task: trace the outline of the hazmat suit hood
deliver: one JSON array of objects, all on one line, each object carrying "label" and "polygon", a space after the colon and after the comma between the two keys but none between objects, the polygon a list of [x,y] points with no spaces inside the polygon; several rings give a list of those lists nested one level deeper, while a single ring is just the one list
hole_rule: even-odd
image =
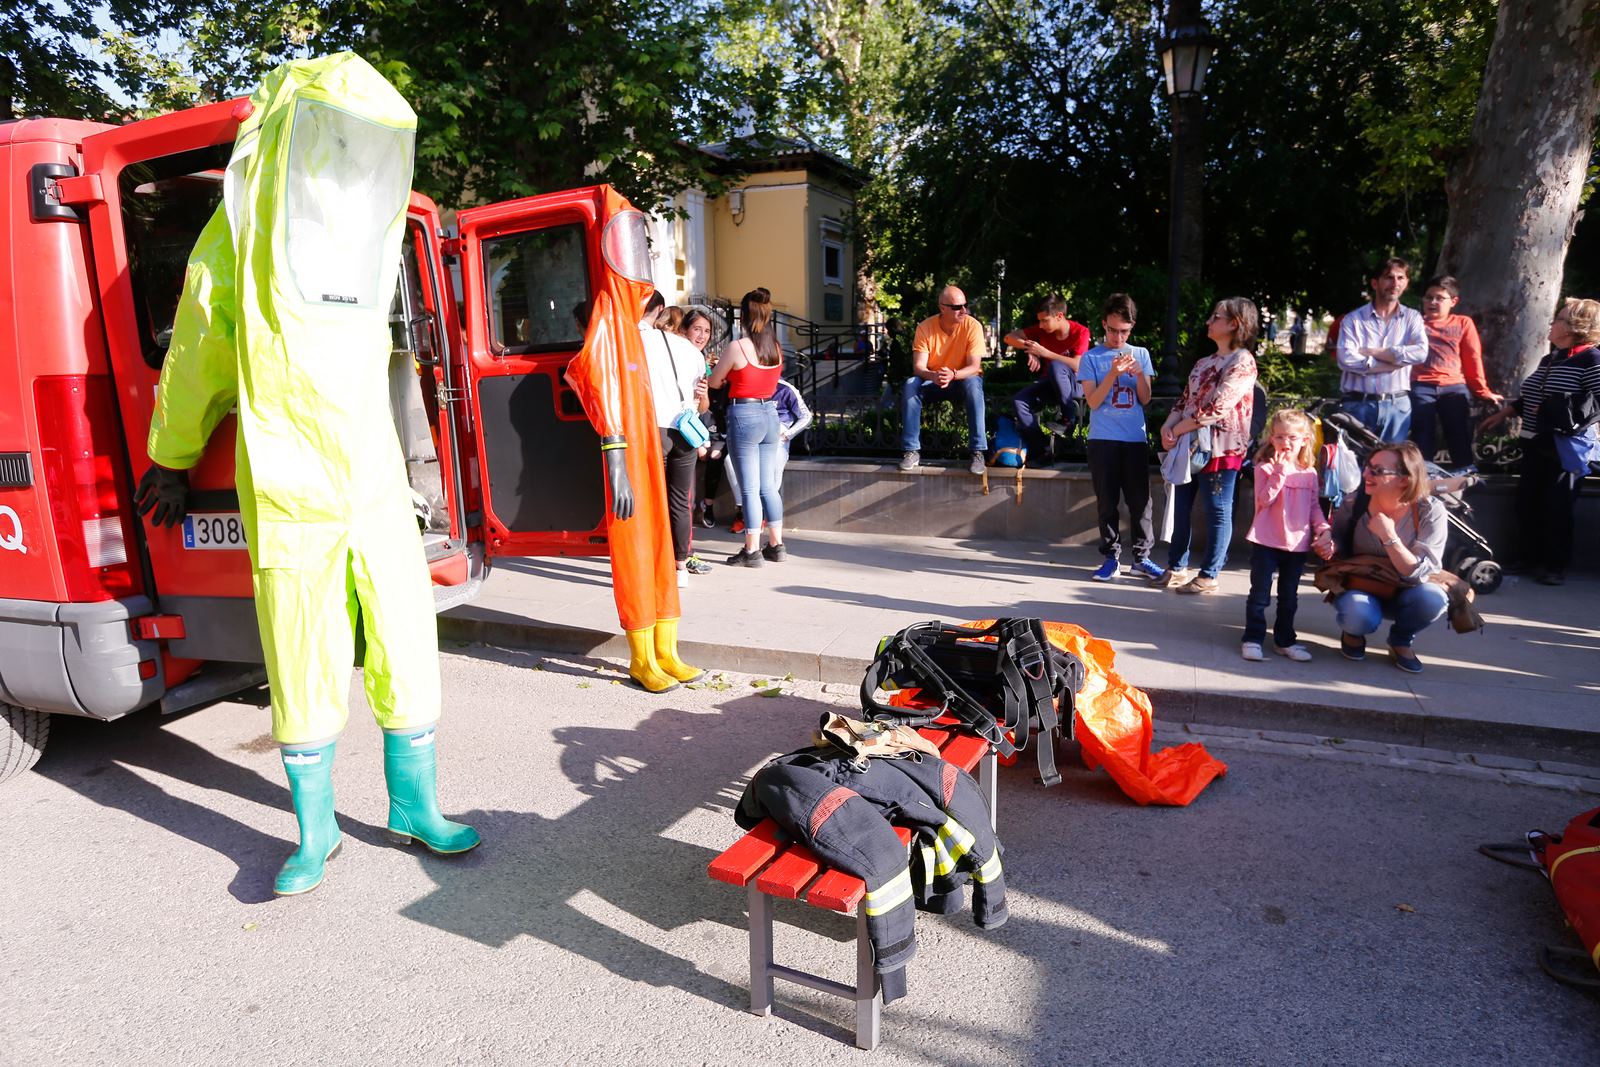
[{"label": "hazmat suit hood", "polygon": [[638,325],[654,287],[651,279],[647,218],[611,186],[601,187],[601,254],[608,269],[603,272],[603,283],[594,297],[582,349],[574,359],[570,378],[594,427],[602,438],[623,434],[617,370],[645,368],[646,356]]},{"label": "hazmat suit hood", "polygon": [[[344,53],[284,64],[269,73],[250,99],[253,110],[240,126],[225,175],[223,203],[200,236],[189,265],[168,359],[184,366],[182,375],[163,373],[149,444],[153,461],[183,470],[197,463],[213,428],[233,402],[238,404],[240,505],[249,531],[259,524],[338,521],[351,509],[396,492],[407,501],[404,462],[388,413],[386,374],[390,346],[387,317],[395,286],[413,164],[416,114],[392,86],[360,56]],[[271,531],[251,541],[252,553],[274,555]]]}]

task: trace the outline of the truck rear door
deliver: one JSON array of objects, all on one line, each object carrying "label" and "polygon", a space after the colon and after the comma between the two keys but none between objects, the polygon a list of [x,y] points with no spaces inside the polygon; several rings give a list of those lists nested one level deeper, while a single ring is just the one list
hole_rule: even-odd
[{"label": "truck rear door", "polygon": [[599,250],[601,199],[598,190],[591,187],[464,210],[459,213],[466,345],[486,549],[490,556],[595,555],[608,553],[603,472],[599,441],[563,372],[582,346],[588,307],[605,267]]}]

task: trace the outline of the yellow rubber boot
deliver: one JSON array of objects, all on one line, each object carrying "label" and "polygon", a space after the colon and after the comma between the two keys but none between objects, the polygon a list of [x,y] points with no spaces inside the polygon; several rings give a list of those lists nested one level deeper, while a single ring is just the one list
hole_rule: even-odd
[{"label": "yellow rubber boot", "polygon": [[657,661],[655,649],[655,637],[656,625],[625,632],[630,650],[629,675],[645,689],[653,693],[665,692],[677,687],[678,683],[669,675],[663,672]]},{"label": "yellow rubber boot", "polygon": [[703,676],[704,672],[683,662],[678,655],[678,618],[658,619],[655,629],[654,644],[656,660],[660,669],[680,682],[692,682]]}]

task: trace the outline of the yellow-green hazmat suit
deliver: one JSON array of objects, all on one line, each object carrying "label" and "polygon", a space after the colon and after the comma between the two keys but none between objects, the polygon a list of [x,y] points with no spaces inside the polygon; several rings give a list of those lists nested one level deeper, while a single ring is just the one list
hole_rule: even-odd
[{"label": "yellow-green hazmat suit", "polygon": [[387,318],[395,288],[411,180],[416,116],[404,99],[364,59],[346,53],[281,65],[251,97],[254,110],[240,127],[225,178],[225,200],[204,229],[191,256],[147,443],[150,458],[165,468],[188,469],[200,459],[215,424],[237,404],[237,487],[253,568],[255,600],[272,696],[273,737],[283,745],[331,739],[346,722],[348,685],[358,619],[366,641],[364,685],[380,726],[390,730],[429,725],[439,716],[440,688],[435,615],[429,576],[389,400],[390,337]]}]

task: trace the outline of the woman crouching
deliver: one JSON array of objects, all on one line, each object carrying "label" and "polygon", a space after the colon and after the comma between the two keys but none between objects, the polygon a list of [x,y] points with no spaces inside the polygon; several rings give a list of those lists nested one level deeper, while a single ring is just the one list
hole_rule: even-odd
[{"label": "woman crouching", "polygon": [[1330,569],[1339,571],[1344,585],[1335,602],[1343,656],[1351,660],[1365,659],[1367,635],[1376,631],[1385,617],[1392,620],[1388,642],[1394,666],[1408,673],[1421,673],[1423,666],[1411,648],[1417,634],[1446,614],[1449,603],[1446,589],[1428,578],[1439,571],[1448,529],[1445,507],[1429,495],[1429,484],[1423,456],[1415,444],[1403,441],[1372,453],[1364,469],[1362,489],[1343,504],[1334,517],[1336,561]]}]

